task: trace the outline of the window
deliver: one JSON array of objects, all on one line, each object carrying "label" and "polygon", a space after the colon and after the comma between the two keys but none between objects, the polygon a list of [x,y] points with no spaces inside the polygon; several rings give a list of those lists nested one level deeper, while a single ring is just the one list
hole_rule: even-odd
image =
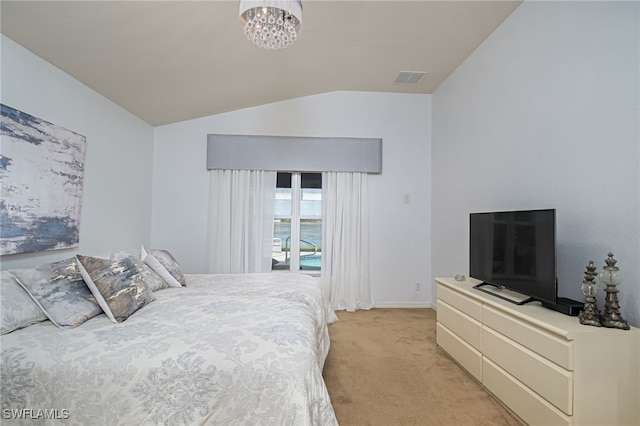
[{"label": "window", "polygon": [[301,173],[277,172],[277,178],[274,223],[273,257],[272,270],[279,270],[308,271],[312,273],[319,273],[321,268],[322,240],[322,173]]}]

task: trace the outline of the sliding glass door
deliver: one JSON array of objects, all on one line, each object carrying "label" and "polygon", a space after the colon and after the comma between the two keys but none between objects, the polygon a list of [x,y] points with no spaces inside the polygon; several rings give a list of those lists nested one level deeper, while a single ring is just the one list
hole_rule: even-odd
[{"label": "sliding glass door", "polygon": [[319,274],[321,267],[322,243],[322,173],[277,172],[277,181],[274,220],[273,263],[272,269],[279,270],[307,271],[313,274]]}]

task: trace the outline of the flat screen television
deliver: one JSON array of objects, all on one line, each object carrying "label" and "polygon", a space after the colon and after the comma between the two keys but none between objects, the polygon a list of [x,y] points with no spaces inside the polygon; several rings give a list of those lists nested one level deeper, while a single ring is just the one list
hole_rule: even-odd
[{"label": "flat screen television", "polygon": [[501,289],[507,289],[529,297],[525,300],[510,301],[521,304],[535,300],[554,305],[557,300],[556,255],[556,209],[490,212],[470,213],[470,254],[469,275],[483,282],[477,288],[502,297],[484,286],[491,286]]}]

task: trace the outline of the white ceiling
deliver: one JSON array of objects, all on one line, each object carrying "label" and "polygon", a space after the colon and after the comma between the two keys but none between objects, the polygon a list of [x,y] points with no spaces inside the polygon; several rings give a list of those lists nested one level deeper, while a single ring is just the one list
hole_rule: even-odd
[{"label": "white ceiling", "polygon": [[[303,0],[302,33],[291,47],[278,51],[267,51],[255,46],[245,38],[239,24],[238,1],[9,1],[1,0],[1,30],[3,34],[152,125],[161,125],[303,96],[334,91],[369,91],[431,94],[479,44],[487,37],[522,3],[518,0],[484,1],[362,1]],[[427,76],[417,85],[394,83],[398,71],[427,71]]]}]

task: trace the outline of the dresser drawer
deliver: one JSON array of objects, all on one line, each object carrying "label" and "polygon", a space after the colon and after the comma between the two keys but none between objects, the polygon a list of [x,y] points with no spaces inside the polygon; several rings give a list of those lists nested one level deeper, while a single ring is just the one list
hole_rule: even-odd
[{"label": "dresser drawer", "polygon": [[437,298],[445,302],[468,315],[478,321],[482,321],[482,303],[480,302],[453,290],[441,284],[437,285]]},{"label": "dresser drawer", "polygon": [[476,320],[441,300],[437,300],[437,320],[455,334],[479,351],[482,351],[482,324]]},{"label": "dresser drawer", "polygon": [[566,340],[549,333],[545,330],[535,327],[535,325],[522,321],[484,304],[482,316],[484,324],[489,327],[507,337],[568,370],[573,370],[573,348],[572,341]]},{"label": "dresser drawer", "polygon": [[572,418],[563,413],[512,376],[488,359],[484,357],[483,362],[483,383],[486,388],[495,395],[515,413],[530,426],[542,425],[546,426],[551,425],[572,425]]},{"label": "dresser drawer", "polygon": [[482,381],[482,354],[452,332],[444,326],[438,322],[437,327],[437,344],[444,350],[459,364],[464,368],[479,381]]},{"label": "dresser drawer", "polygon": [[573,387],[573,373],[562,368],[528,349],[485,326],[483,330],[483,355],[520,381],[526,383],[528,387],[568,415],[572,415]]}]

